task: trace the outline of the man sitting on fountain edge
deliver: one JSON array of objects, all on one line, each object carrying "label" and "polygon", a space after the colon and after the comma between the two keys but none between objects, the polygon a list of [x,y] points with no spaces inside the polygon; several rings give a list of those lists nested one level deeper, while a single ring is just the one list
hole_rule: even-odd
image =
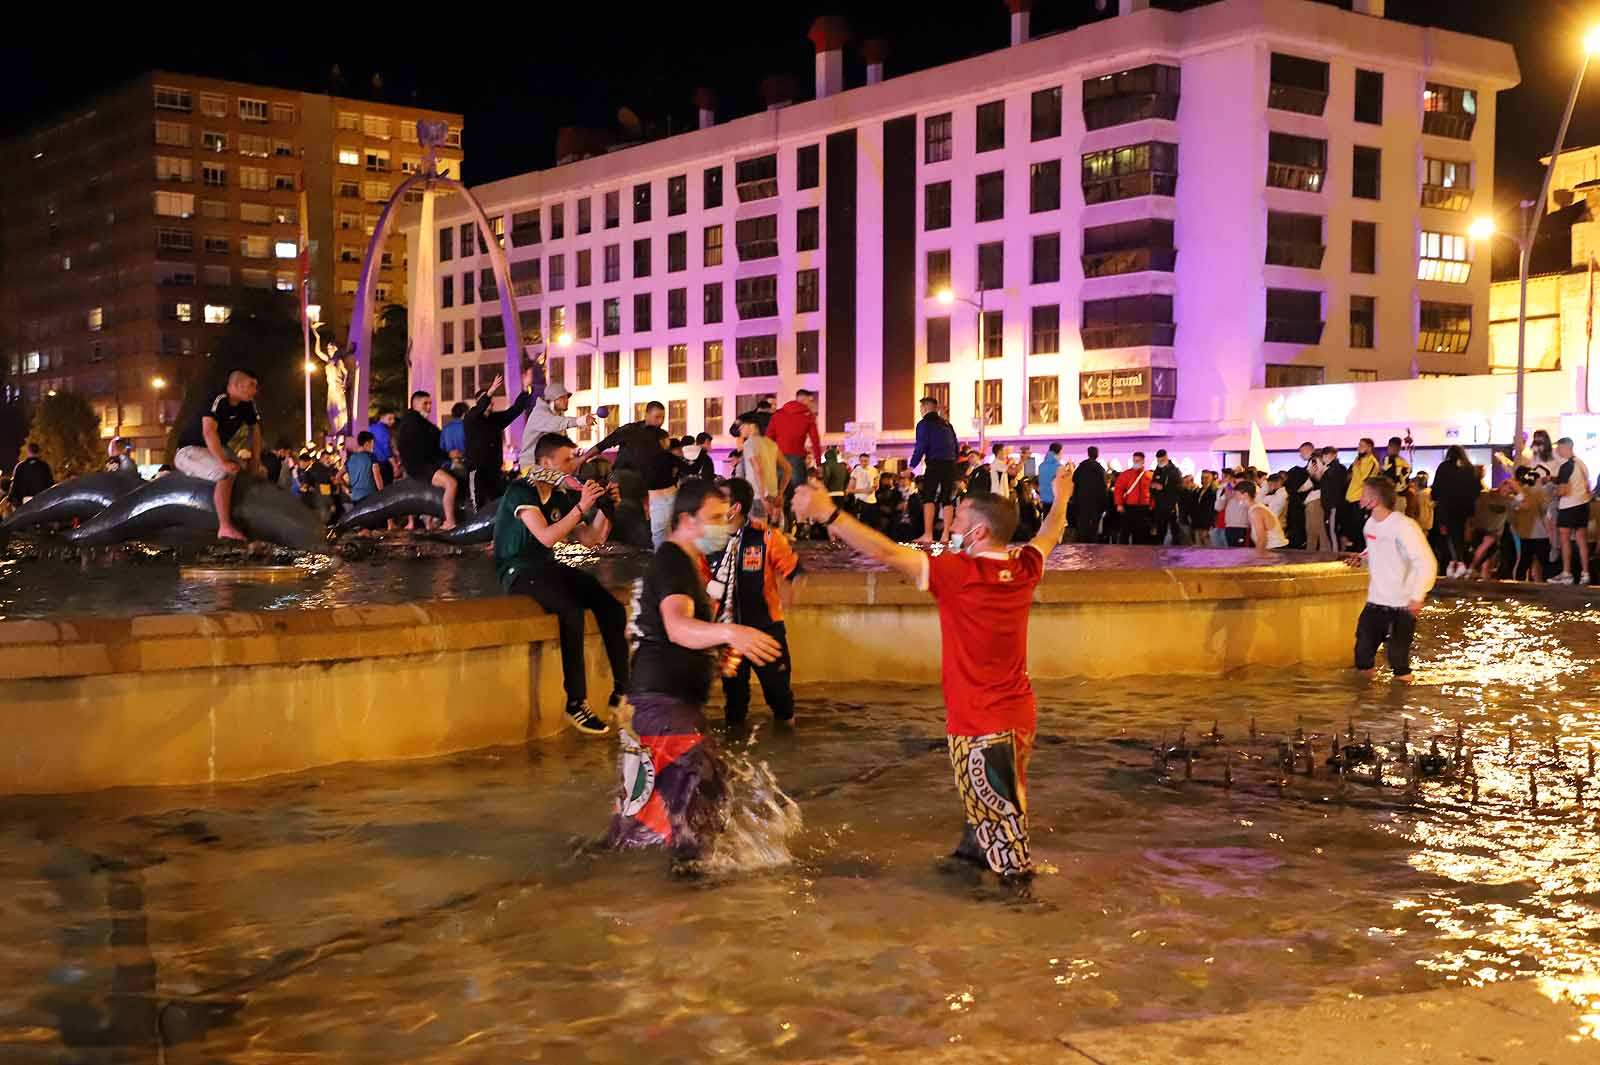
[{"label": "man sitting on fountain edge", "polygon": [[258,468],[261,449],[261,432],[258,414],[253,402],[258,386],[257,376],[251,371],[235,368],[228,375],[225,390],[197,412],[179,435],[175,462],[178,472],[214,483],[213,498],[217,514],[219,539],[246,540],[245,536],[232,522],[231,504],[234,483],[242,467],[238,457],[228,446],[241,426],[250,425],[251,432],[247,448],[252,463]]},{"label": "man sitting on fountain edge", "polygon": [[1036,729],[1036,703],[1027,672],[1027,627],[1032,594],[1042,575],[1045,559],[1062,538],[1072,491],[1072,464],[1064,462],[1056,471],[1053,486],[1054,502],[1036,539],[1016,547],[1008,546],[1018,519],[1014,503],[988,493],[968,493],[953,517],[949,549],[935,556],[897,544],[843,513],[815,482],[796,491],[795,515],[829,526],[832,535],[858,551],[916,580],[919,588],[930,592],[938,605],[942,639],[942,684],[946,706],[949,755],[967,816],[963,837],[952,857],[986,867],[1006,879],[1031,876],[1026,813],[1026,769]]}]

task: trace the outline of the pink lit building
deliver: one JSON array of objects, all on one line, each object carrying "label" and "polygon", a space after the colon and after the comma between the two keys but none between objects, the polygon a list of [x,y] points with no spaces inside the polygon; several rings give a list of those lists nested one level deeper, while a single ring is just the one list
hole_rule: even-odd
[{"label": "pink lit building", "polygon": [[[827,437],[872,440],[882,453],[908,451],[920,396],[937,395],[961,434],[1020,443],[1100,444],[1111,455],[1163,445],[1201,465],[1240,445],[1264,409],[1281,416],[1263,429],[1299,436],[1289,411],[1318,414],[1317,388],[1336,385],[1356,396],[1372,382],[1425,390],[1432,376],[1488,374],[1489,262],[1466,239],[1469,218],[1491,201],[1496,95],[1520,76],[1509,45],[1384,19],[1381,0],[1357,0],[1355,12],[1303,0],[1223,0],[1174,12],[1127,0],[1117,15],[1059,35],[1029,39],[1027,0],[1014,0],[1011,48],[889,79],[870,53],[866,85],[844,86],[842,28],[818,19],[815,98],[718,124],[704,105],[700,129],[475,188],[508,251],[527,349],[546,352],[580,409],[617,405],[622,419],[650,398],[667,403],[672,432],[723,431],[761,396],[817,389]],[[466,398],[505,361],[491,272],[463,203],[440,201],[438,291],[408,297],[435,306],[438,355],[440,400]],[[1353,444],[1358,399],[1338,426],[1322,422],[1325,443]],[[1271,405],[1281,389],[1303,398]]]}]

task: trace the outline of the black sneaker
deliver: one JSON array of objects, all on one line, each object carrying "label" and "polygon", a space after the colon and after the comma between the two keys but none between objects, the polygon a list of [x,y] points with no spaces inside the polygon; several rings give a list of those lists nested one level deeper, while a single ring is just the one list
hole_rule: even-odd
[{"label": "black sneaker", "polygon": [[602,718],[594,713],[586,701],[568,705],[565,711],[567,717],[577,731],[591,735],[603,735],[610,731],[610,725]]}]

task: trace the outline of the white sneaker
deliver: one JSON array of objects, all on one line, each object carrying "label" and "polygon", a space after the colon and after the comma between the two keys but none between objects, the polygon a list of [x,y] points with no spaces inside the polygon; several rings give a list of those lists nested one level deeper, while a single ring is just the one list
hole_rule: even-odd
[{"label": "white sneaker", "polygon": [[1571,574],[1563,572],[1549,579],[1549,583],[1553,584],[1570,585],[1574,583],[1574,579]]}]

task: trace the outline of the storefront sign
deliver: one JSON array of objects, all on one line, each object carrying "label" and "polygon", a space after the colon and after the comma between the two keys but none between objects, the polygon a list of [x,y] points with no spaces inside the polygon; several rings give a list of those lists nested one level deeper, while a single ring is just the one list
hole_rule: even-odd
[{"label": "storefront sign", "polygon": [[1176,369],[1169,367],[1135,367],[1122,369],[1082,372],[1079,376],[1079,402],[1085,420],[1104,420],[1126,418],[1171,418],[1176,394]]}]

